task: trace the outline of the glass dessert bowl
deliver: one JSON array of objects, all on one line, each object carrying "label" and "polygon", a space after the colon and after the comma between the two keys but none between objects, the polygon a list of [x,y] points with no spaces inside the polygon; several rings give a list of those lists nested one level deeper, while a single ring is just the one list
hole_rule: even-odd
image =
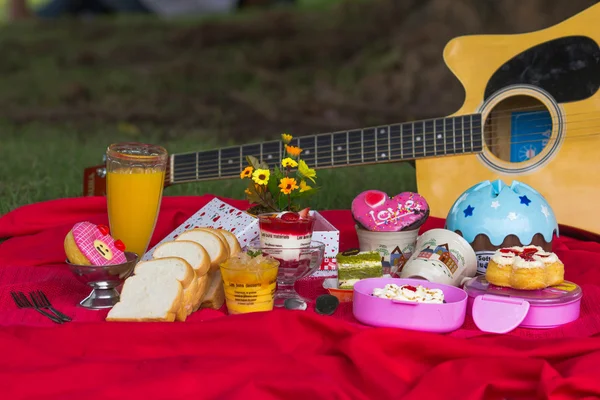
[{"label": "glass dessert bowl", "polygon": [[80,306],[91,309],[99,309],[110,308],[120,301],[120,293],[115,289],[119,286],[131,275],[138,260],[137,254],[130,252],[125,252],[126,262],[121,264],[107,265],[80,265],[71,263],[67,258],[66,263],[79,281],[92,287],[93,289],[89,295],[80,302]]},{"label": "glass dessert bowl", "polygon": [[274,299],[274,307],[284,307],[286,300],[290,299],[294,299],[295,309],[305,309],[309,300],[302,297],[296,292],[294,286],[296,281],[303,278],[311,275],[315,270],[319,268],[322,262],[325,248],[325,244],[317,241],[309,241],[306,246],[298,247],[281,247],[265,246],[258,239],[249,244],[245,250],[251,252],[259,252],[266,256],[270,256],[279,262],[279,268],[277,276],[277,288]]}]

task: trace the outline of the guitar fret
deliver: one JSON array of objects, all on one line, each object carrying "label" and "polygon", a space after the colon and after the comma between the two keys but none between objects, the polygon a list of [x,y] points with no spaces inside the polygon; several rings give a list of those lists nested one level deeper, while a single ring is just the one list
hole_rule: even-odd
[{"label": "guitar fret", "polygon": [[363,129],[363,158],[364,162],[373,162],[377,161],[376,150],[376,132],[374,128]]},{"label": "guitar fret", "polygon": [[332,144],[333,150],[332,165],[343,165],[347,164],[347,160],[348,156],[347,151],[347,136],[346,132],[339,132],[331,135]]},{"label": "guitar fret", "polygon": [[196,180],[199,179],[199,156],[197,151],[195,154],[195,162],[196,160],[195,170]]},{"label": "guitar fret", "polygon": [[433,137],[434,147],[433,145],[434,151],[434,155],[437,156],[437,132],[435,122],[434,120],[433,125]]},{"label": "guitar fret", "polygon": [[473,120],[472,115],[469,116],[470,130],[471,148],[472,153],[474,150],[474,141],[473,124]]},{"label": "guitar fret", "polygon": [[361,162],[364,163],[364,130],[361,130]]},{"label": "guitar fret", "polygon": [[331,153],[331,164],[333,167],[334,163],[334,140],[333,135],[330,135]]},{"label": "guitar fret", "polygon": [[376,129],[377,134],[376,137],[376,150],[375,152],[377,161],[389,161],[389,144],[388,127],[380,127]]},{"label": "guitar fret", "polygon": [[346,162],[349,166],[350,164],[350,156],[349,139],[349,133],[347,130],[346,135]]},{"label": "guitar fret", "polygon": [[230,147],[221,149],[220,154],[220,177],[232,177],[238,175],[244,169],[239,167],[241,159],[240,156],[240,149],[237,147]]},{"label": "guitar fret", "polygon": [[414,159],[416,158],[415,147],[415,124],[414,122],[410,125],[412,125],[411,133],[412,145],[412,158]]},{"label": "guitar fret", "polygon": [[221,177],[221,151],[219,148],[218,153],[218,177]]},{"label": "guitar fret", "polygon": [[423,122],[424,128],[424,152],[426,157],[436,155],[435,137],[434,124],[432,120],[428,120]]},{"label": "guitar fret", "polygon": [[174,182],[179,182],[187,180],[192,180],[196,174],[195,170],[197,165],[195,162],[198,153],[187,153],[185,154],[173,154],[173,169],[172,173]]},{"label": "guitar fret", "polygon": [[455,155],[456,153],[456,137],[455,124],[454,120],[450,120],[450,122],[452,125],[452,129],[453,145],[453,149]]},{"label": "guitar fret", "polygon": [[424,145],[425,147],[424,136],[424,122],[416,122],[414,125],[414,139],[415,145],[414,152],[415,158],[421,158],[425,156]]},{"label": "guitar fret", "polygon": [[389,126],[390,150],[389,160],[393,161],[402,160],[402,148],[401,129],[401,125],[399,124]]},{"label": "guitar fret", "polygon": [[412,123],[407,123],[402,125],[402,135],[401,133],[402,139],[402,159],[408,160],[414,157],[413,150],[412,142],[413,138],[412,129]]},{"label": "guitar fret", "polygon": [[199,152],[198,157],[198,173],[201,179],[204,178],[219,178],[219,150],[210,150],[208,151]]},{"label": "guitar fret", "polygon": [[318,158],[317,156],[318,152],[318,148],[317,137],[315,134],[314,139],[315,156],[314,163],[316,169],[318,166]]},{"label": "guitar fret", "polygon": [[441,154],[442,155],[446,155],[446,142],[445,137],[444,124],[443,119],[437,119],[434,121],[435,143],[435,155]]},{"label": "guitar fret", "polygon": [[475,131],[475,137],[473,142],[474,144],[474,151],[478,152],[483,150],[483,136],[481,115],[477,114],[472,116],[472,130]]},{"label": "guitar fret", "polygon": [[307,164],[307,165],[311,166],[315,165],[316,150],[315,149],[315,140],[313,136],[307,136],[305,137],[300,137],[298,141],[300,148],[304,150],[301,154],[302,158]]},{"label": "guitar fret", "polygon": [[390,128],[392,128],[388,126],[387,131],[387,138],[388,152],[387,150],[388,156],[388,160],[391,160],[391,145]]},{"label": "guitar fret", "polygon": [[462,120],[463,138],[463,152],[472,152],[473,148],[471,138],[472,133],[471,128],[470,117],[468,116],[464,116],[460,119]]},{"label": "guitar fret", "polygon": [[269,167],[272,168],[276,166],[280,167],[281,141],[271,141],[269,142],[264,142],[262,145],[262,153],[263,161],[266,162]]},{"label": "guitar fret", "polygon": [[349,131],[348,134],[348,164],[360,164],[362,161],[363,144],[362,141],[362,131]]},{"label": "guitar fret", "polygon": [[319,151],[315,158],[318,160],[317,164],[321,167],[327,166],[332,164],[332,139],[331,135],[317,135],[317,144],[319,148]]},{"label": "guitar fret", "polygon": [[459,117],[454,119],[455,136],[456,148],[457,153],[464,153],[463,129],[462,126],[462,118]]}]

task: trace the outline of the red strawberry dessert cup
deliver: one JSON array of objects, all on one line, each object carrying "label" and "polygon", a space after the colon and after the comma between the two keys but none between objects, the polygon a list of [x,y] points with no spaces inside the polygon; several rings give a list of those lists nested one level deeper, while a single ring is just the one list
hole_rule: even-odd
[{"label": "red strawberry dessert cup", "polygon": [[309,213],[308,208],[297,213],[293,212],[268,213],[259,215],[260,242],[262,246],[272,248],[286,248],[295,249],[309,246],[311,242],[315,221],[315,217]]}]

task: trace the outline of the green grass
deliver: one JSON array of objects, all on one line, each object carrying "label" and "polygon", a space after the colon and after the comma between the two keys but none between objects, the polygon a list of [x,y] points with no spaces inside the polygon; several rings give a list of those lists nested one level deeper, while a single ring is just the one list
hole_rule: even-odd
[{"label": "green grass", "polygon": [[[84,135],[80,132],[64,129],[60,131],[49,130],[35,124],[23,129],[8,130],[5,126],[0,154],[0,215],[22,205],[51,199],[82,196],[83,168],[100,163],[103,152],[111,142],[132,139],[130,135],[120,132],[117,127],[90,135]],[[375,188],[394,194],[402,191],[415,189],[414,169],[407,164],[398,164],[386,165],[378,165],[325,170],[320,170],[318,174],[324,189],[313,198],[312,206],[317,209],[331,209],[348,208],[353,197],[364,190]],[[165,190],[165,196],[180,195],[199,195],[208,193],[234,198],[243,198],[244,184],[239,179],[173,185]],[[158,140],[158,134],[147,134],[133,137],[137,140],[164,145],[171,152],[183,152],[215,147],[208,144],[201,146],[201,140],[189,137],[177,140]]]},{"label": "green grass", "polygon": [[[381,89],[373,87],[370,76],[384,76],[394,69],[399,52],[384,41],[381,34],[395,25],[397,20],[389,16],[393,0],[378,0],[378,8],[371,2],[358,1],[353,7],[335,7],[335,1],[308,1],[298,10],[284,8],[266,12],[254,12],[219,19],[168,21],[151,18],[127,18],[16,24],[3,27],[0,33],[0,72],[3,76],[0,86],[0,215],[22,205],[51,199],[81,196],[83,168],[100,163],[107,146],[115,141],[140,141],[163,144],[172,154],[273,139],[285,132],[298,136],[396,122],[412,118],[407,112],[390,112],[388,105],[373,103],[372,94]],[[416,190],[414,171],[409,165],[398,163],[318,171],[323,189],[314,199],[313,207],[320,209],[348,208],[353,197],[363,190],[377,188],[392,195],[405,190]],[[167,189],[165,195],[190,195],[210,193],[242,199],[244,187],[239,179],[175,185]]]}]

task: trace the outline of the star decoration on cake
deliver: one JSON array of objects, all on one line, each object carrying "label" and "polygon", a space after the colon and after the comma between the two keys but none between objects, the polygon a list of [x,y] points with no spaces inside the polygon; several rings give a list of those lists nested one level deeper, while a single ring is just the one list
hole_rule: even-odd
[{"label": "star decoration on cake", "polygon": [[468,194],[467,193],[463,193],[460,198],[456,201],[454,206],[453,209],[454,211],[452,212],[456,212],[456,211],[460,205],[468,196]]},{"label": "star decoration on cake", "polygon": [[510,212],[507,217],[508,219],[512,221],[517,219],[517,214],[514,212]]},{"label": "star decoration on cake", "polygon": [[469,206],[463,211],[465,216],[465,218],[473,215],[474,207],[471,206],[471,205],[467,205]]},{"label": "star decoration on cake", "polygon": [[526,195],[522,195],[524,196],[519,196],[520,202],[520,204],[526,204],[524,205],[529,206],[529,203],[531,203],[531,200],[528,199]]},{"label": "star decoration on cake", "polygon": [[545,216],[547,220],[550,214],[548,207],[547,207],[544,205],[541,206],[541,211],[544,216]]},{"label": "star decoration on cake", "polygon": [[491,207],[495,209],[496,209],[501,206],[500,205],[499,201],[494,201],[491,203]]}]

